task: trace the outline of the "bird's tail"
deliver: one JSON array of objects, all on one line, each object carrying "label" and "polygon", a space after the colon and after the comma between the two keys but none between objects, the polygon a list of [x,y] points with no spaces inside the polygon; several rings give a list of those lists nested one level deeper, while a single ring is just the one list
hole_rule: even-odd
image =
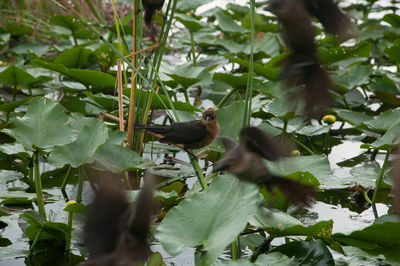
[{"label": "bird's tail", "polygon": [[319,60],[315,55],[301,54],[294,52],[284,60],[284,66],[280,75],[280,79],[284,79],[289,86],[297,86],[302,88],[302,93],[305,100],[305,106],[304,111],[308,117],[316,117],[322,114],[330,105],[331,101],[329,93],[329,89],[333,87],[331,80],[325,70],[323,69]]},{"label": "bird's tail", "polygon": [[274,175],[270,175],[265,183],[268,188],[277,187],[283,192],[288,199],[296,205],[301,207],[304,206],[310,206],[315,191],[313,187],[297,182],[297,181]]},{"label": "bird's tail", "polygon": [[151,132],[159,134],[167,134],[168,132],[168,128],[166,127],[157,126],[147,125],[139,124],[135,124],[135,128],[142,129],[144,129]]},{"label": "bird's tail", "polygon": [[156,10],[157,9],[151,6],[148,6],[146,9],[145,7],[144,18],[145,23],[147,26],[151,24],[152,20],[152,18]]}]

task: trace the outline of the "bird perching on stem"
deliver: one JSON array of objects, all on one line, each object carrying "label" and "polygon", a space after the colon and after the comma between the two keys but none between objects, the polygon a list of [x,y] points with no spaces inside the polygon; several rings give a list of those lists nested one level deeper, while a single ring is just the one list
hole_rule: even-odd
[{"label": "bird perching on stem", "polygon": [[161,143],[174,144],[182,148],[186,151],[189,149],[198,149],[211,144],[218,134],[220,129],[217,115],[213,109],[209,108],[202,115],[202,119],[184,122],[175,122],[168,126],[157,126],[136,124],[135,127],[137,128],[146,130],[147,132],[160,138],[159,140]]}]

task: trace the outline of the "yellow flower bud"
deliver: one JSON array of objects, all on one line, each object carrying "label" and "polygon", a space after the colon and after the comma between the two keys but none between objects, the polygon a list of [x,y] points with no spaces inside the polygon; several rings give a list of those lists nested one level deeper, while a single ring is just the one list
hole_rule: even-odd
[{"label": "yellow flower bud", "polygon": [[336,122],[336,117],[333,115],[325,115],[322,119],[324,123],[328,124],[332,124]]},{"label": "yellow flower bud", "polygon": [[294,150],[291,152],[291,156],[300,156],[301,154],[299,150]]},{"label": "yellow flower bud", "polygon": [[78,203],[74,200],[71,200],[67,202],[67,205],[75,204]]}]

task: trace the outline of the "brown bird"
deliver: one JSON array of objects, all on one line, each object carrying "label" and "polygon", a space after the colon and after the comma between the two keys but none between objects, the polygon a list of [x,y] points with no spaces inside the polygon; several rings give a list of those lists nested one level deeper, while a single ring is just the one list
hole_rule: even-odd
[{"label": "brown bird", "polygon": [[264,185],[270,190],[277,186],[283,192],[290,201],[299,206],[308,206],[311,202],[314,191],[313,187],[302,184],[296,181],[272,174],[269,172],[262,159],[275,160],[282,156],[287,154],[287,150],[278,148],[279,143],[262,131],[255,127],[250,127],[241,129],[240,136],[240,143],[238,144],[229,137],[221,137],[225,150],[225,155],[217,164],[216,168],[213,169],[213,172],[226,171],[235,175],[241,180],[254,183],[258,185]]},{"label": "brown bird", "polygon": [[339,7],[337,3],[332,0],[303,0],[305,6],[310,14],[318,19],[328,33],[333,34],[339,35],[340,37],[344,37],[347,35],[352,35],[354,32],[354,28],[353,24],[350,19]]},{"label": "brown bird", "polygon": [[286,45],[293,51],[283,61],[284,65],[280,75],[280,79],[285,79],[288,86],[297,86],[302,88],[305,99],[305,111],[308,116],[311,117],[320,115],[330,104],[329,88],[332,88],[332,82],[323,68],[316,52],[314,29],[311,22],[312,15],[319,16],[329,30],[341,32],[344,31],[344,26],[340,23],[327,23],[323,13],[321,9],[326,6],[331,6],[327,4],[330,0],[326,0],[320,1],[325,3],[325,5],[313,3],[319,1],[310,0],[271,0],[268,7],[266,9],[276,15],[281,25],[281,33]]},{"label": "brown bird", "polygon": [[164,3],[164,0],[142,0],[142,2],[144,10],[144,20],[146,25],[150,25],[152,21],[152,18],[156,10],[160,10],[162,7]]},{"label": "brown bird", "polygon": [[89,260],[82,265],[91,266],[136,266],[148,258],[150,250],[147,238],[150,231],[150,218],[154,208],[153,189],[153,175],[146,173],[144,186],[133,208],[129,204],[125,195],[123,186],[111,178],[102,184],[96,194],[95,200],[89,211],[84,228],[84,241],[87,247],[89,254]]},{"label": "brown bird", "polygon": [[218,119],[216,113],[209,107],[202,115],[202,119],[185,122],[175,122],[168,126],[162,126],[140,125],[138,124],[134,127],[141,129],[145,129],[146,131],[162,135],[163,137],[158,140],[163,143],[183,145],[183,149],[187,152],[187,149],[198,149],[208,145],[215,139],[218,134],[220,128],[218,123]]}]

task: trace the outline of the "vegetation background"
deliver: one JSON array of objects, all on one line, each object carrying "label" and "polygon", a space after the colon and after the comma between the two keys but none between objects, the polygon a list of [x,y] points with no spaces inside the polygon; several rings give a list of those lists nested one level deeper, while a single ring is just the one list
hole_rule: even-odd
[{"label": "vegetation background", "polygon": [[[392,206],[392,150],[397,144],[400,131],[400,99],[399,95],[400,31],[399,1],[366,0],[360,1],[340,1],[340,5],[351,17],[357,29],[355,38],[342,43],[334,36],[325,33],[318,21],[314,22],[318,54],[335,85],[331,93],[333,104],[326,114],[335,115],[333,123],[319,119],[306,120],[296,108],[302,105],[300,98],[294,102],[288,90],[277,78],[280,68],[279,61],[289,53],[281,37],[276,17],[263,10],[264,2],[193,0],[166,0],[161,13],[154,15],[152,28],[142,24],[142,1],[62,0],[13,0],[0,2],[0,247],[0,265],[73,265],[86,259],[87,252],[81,238],[85,210],[90,204],[93,192],[92,188],[104,171],[119,173],[126,184],[130,201],[134,203],[145,168],[158,177],[155,194],[159,209],[151,237],[153,254],[147,265],[177,264],[220,265],[316,264],[323,265],[394,265],[400,263],[400,224]],[[199,160],[190,160],[180,148],[161,144],[133,128],[134,123],[166,124],[199,118],[199,113],[211,106],[216,107],[221,128],[220,135],[237,139],[241,126],[253,124],[273,135],[284,135],[297,144],[297,155],[275,162],[265,162],[272,172],[318,187],[315,206],[305,210],[297,210],[277,191],[273,193],[239,181],[232,176],[211,174],[213,162],[222,157],[224,150],[218,140],[202,151]]]}]

